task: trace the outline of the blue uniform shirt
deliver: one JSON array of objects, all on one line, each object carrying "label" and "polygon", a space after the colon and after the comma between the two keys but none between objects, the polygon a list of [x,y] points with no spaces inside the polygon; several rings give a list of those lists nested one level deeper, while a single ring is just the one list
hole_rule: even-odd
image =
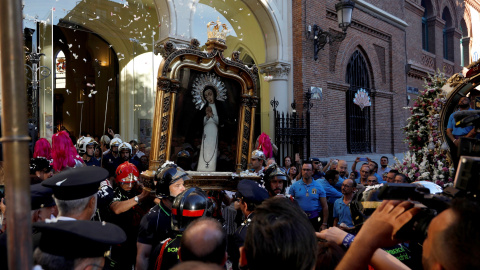
[{"label": "blue uniform shirt", "polygon": [[338,190],[341,194],[341,187],[343,183],[343,181],[347,179],[349,177],[347,176],[345,177],[339,176],[339,181],[334,185],[336,186],[334,186],[336,190]]},{"label": "blue uniform shirt", "polygon": [[338,224],[344,223],[349,227],[354,227],[353,223],[350,210],[349,205],[346,205],[343,201],[343,195],[342,197],[336,200],[334,204],[333,215],[334,218],[338,218],[339,219]]},{"label": "blue uniform shirt", "polygon": [[289,190],[290,194],[295,198],[301,208],[305,211],[311,212],[315,211],[322,212],[322,206],[319,200],[321,198],[326,198],[326,193],[321,184],[315,181],[313,181],[307,186],[301,178],[291,186]]},{"label": "blue uniform shirt", "polygon": [[335,187],[330,184],[326,179],[319,179],[315,181],[319,183],[320,183],[324,189],[326,193],[328,203],[334,204],[337,199],[341,197],[342,197],[342,193],[335,189]]},{"label": "blue uniform shirt", "polygon": [[[450,115],[447,126],[447,129],[453,129],[452,134],[456,136],[462,136],[468,134],[473,128],[473,126],[464,127],[464,128],[459,127],[455,127],[455,123],[454,114],[457,112],[455,112]],[[469,110],[473,110],[474,109],[469,108]]]},{"label": "blue uniform shirt", "polygon": [[85,164],[88,166],[96,166],[100,167],[101,166],[100,162],[96,159],[97,158],[91,157],[89,161],[84,160]]}]

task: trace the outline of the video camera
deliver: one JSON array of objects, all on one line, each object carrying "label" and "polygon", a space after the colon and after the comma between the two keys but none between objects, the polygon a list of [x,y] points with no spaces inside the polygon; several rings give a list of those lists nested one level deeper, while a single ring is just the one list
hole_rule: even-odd
[{"label": "video camera", "polygon": [[480,180],[480,157],[462,156],[460,159],[453,187],[446,187],[441,194],[430,194],[430,189],[413,184],[398,184],[388,183],[379,189],[378,198],[384,200],[407,200],[418,201],[427,207],[415,216],[397,232],[396,237],[400,239],[417,240],[420,244],[426,238],[428,226],[431,220],[440,213],[450,207],[452,200],[456,198],[465,198],[475,201],[480,201]]}]

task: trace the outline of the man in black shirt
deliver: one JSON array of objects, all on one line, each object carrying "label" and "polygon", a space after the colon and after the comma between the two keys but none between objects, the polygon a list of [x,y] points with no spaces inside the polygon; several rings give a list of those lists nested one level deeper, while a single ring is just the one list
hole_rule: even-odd
[{"label": "man in black shirt", "polygon": [[172,202],[176,196],[185,190],[184,181],[191,179],[183,169],[172,163],[166,163],[158,169],[155,175],[156,187],[156,195],[161,198],[160,203],[152,208],[141,220],[137,241],[137,248],[136,269],[141,270],[149,269],[148,268],[150,256],[152,249],[162,241],[170,236],[171,228],[171,216]]}]

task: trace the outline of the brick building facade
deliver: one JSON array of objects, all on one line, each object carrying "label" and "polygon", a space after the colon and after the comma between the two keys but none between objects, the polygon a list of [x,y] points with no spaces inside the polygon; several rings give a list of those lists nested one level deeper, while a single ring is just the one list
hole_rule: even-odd
[{"label": "brick building facade", "polygon": [[[313,34],[307,30],[315,24],[332,33],[341,31],[338,25],[335,5],[338,1],[293,0],[293,79],[295,100],[303,100],[304,92],[313,87],[323,88],[323,100],[313,100],[313,107],[311,111],[311,155],[325,157],[364,153],[391,154],[405,152],[403,128],[409,112],[403,108],[416,98],[416,92],[422,90],[423,78],[437,69],[443,70],[448,76],[461,70],[461,62],[460,41],[462,34],[460,27],[465,7],[464,1],[450,0],[396,0],[388,1],[370,0],[366,1],[356,0],[351,23],[344,41],[326,45],[319,53],[317,62],[313,58]],[[353,96],[362,87],[371,96],[371,106],[361,110],[352,102]]]}]

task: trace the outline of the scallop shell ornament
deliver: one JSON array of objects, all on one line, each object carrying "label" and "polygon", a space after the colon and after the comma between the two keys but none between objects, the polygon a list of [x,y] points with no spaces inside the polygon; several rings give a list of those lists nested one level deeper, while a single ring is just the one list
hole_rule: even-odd
[{"label": "scallop shell ornament", "polygon": [[362,111],[363,111],[364,107],[371,106],[371,103],[370,98],[368,94],[365,89],[361,88],[362,89],[359,89],[355,95],[354,100],[353,98],[353,103],[359,106]]}]

